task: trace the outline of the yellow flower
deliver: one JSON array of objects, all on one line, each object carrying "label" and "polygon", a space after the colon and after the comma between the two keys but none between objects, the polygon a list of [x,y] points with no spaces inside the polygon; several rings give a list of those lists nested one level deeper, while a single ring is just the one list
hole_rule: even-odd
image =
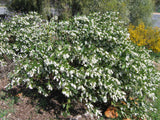
[{"label": "yellow flower", "polygon": [[144,24],[145,23],[141,23],[137,26],[129,25],[128,31],[130,34],[130,39],[131,41],[139,46],[145,46],[149,49],[151,49],[155,52],[160,52],[160,32],[159,28],[154,27],[156,28],[148,27],[146,28]]}]

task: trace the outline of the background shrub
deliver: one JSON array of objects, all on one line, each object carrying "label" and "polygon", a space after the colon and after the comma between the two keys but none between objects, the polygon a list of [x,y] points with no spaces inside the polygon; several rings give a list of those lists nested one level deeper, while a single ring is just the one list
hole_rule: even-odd
[{"label": "background shrub", "polygon": [[19,12],[19,11],[24,12],[32,11],[36,11],[41,14],[46,18],[51,15],[51,7],[55,7],[59,14],[59,20],[62,20],[69,19],[74,16],[79,15],[89,15],[90,13],[97,12],[101,12],[105,13],[106,11],[110,11],[119,12],[119,18],[125,22],[125,24],[132,23],[133,25],[137,25],[141,22],[143,21],[147,26],[151,25],[151,17],[154,8],[154,4],[153,0],[140,0],[142,1],[134,0],[11,0],[10,5],[9,3],[9,8]]},{"label": "background shrub", "polygon": [[139,46],[144,46],[148,49],[150,49],[154,52],[158,52],[156,53],[160,52],[160,32],[159,28],[155,27],[156,28],[148,27],[146,28],[144,24],[145,23],[142,23],[137,26],[136,27],[132,25],[129,26],[129,30],[130,36],[131,41],[138,45]]},{"label": "background shrub", "polygon": [[[77,101],[86,105],[88,111],[93,112],[98,116],[101,116],[100,105],[107,107],[112,106],[116,107],[119,114],[119,118],[135,118],[133,117],[142,118],[147,117],[147,111],[151,110],[155,111],[152,105],[145,99],[148,98],[152,100],[156,99],[154,93],[156,86],[158,86],[159,78],[159,74],[154,68],[148,51],[143,47],[138,47],[129,40],[129,35],[124,26],[123,22],[119,21],[118,13],[114,12],[107,12],[105,13],[94,13],[87,16],[79,16],[67,21],[56,22],[56,18],[52,19],[50,22],[44,21],[35,13],[28,14],[25,16],[15,16],[10,21],[2,23],[0,25],[2,29],[0,29],[0,55],[5,54],[16,63],[15,70],[10,74],[11,84],[10,82],[11,87],[15,85],[26,85],[27,88],[32,89],[37,89],[39,93],[40,93],[47,97],[53,91],[58,89],[67,99],[67,104],[64,105],[67,111],[69,107],[72,107],[72,102]],[[99,104],[96,107],[95,104]]]},{"label": "background shrub", "polygon": [[64,0],[54,1],[54,6],[58,9],[60,14],[59,19],[67,19],[78,14],[79,15],[89,15],[90,13],[97,12],[103,12],[103,13],[107,11],[112,11],[119,12],[122,20],[123,19],[127,24],[129,21],[129,17],[128,19],[129,12],[127,6],[127,2],[123,0],[92,0]]},{"label": "background shrub", "polygon": [[152,23],[152,15],[154,8],[154,2],[151,0],[129,0],[129,4],[128,7],[129,5],[130,16],[129,14],[130,22],[131,23],[136,26],[142,22],[145,22],[143,23],[147,26],[150,26]]},{"label": "background shrub", "polygon": [[33,11],[35,11],[42,15],[43,15],[44,18],[46,18],[50,16],[51,15],[50,4],[50,0],[10,0],[9,2],[8,0],[7,8],[8,6],[9,10],[14,11],[20,13],[27,13]]},{"label": "background shrub", "polygon": [[154,4],[155,4],[155,8],[154,11],[159,12],[160,12],[160,0],[153,0]]}]

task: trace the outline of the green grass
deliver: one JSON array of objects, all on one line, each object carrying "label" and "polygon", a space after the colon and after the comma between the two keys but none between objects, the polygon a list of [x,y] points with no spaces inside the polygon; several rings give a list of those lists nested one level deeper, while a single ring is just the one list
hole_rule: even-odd
[{"label": "green grass", "polygon": [[17,99],[18,100],[15,96],[11,96],[11,97],[6,94],[5,92],[1,91],[0,92],[0,104],[1,102],[0,109],[0,119],[3,120],[7,120],[6,116],[10,113],[14,112],[14,104],[17,103]]},{"label": "green grass", "polygon": [[156,91],[155,93],[157,97],[157,101],[156,99],[153,104],[154,106],[157,110],[156,112],[151,111],[150,110],[149,115],[152,119],[153,120],[160,120],[160,85],[159,87]]}]

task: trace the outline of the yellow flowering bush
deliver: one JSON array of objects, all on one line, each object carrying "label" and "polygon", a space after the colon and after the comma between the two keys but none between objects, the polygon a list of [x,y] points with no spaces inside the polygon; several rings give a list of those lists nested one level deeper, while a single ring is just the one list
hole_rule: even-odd
[{"label": "yellow flowering bush", "polygon": [[130,39],[131,41],[139,46],[146,46],[146,48],[150,49],[155,52],[160,52],[160,31],[158,27],[153,28],[151,27],[145,27],[144,23],[140,23],[139,25],[135,27],[136,26],[130,25],[128,30],[130,34]]}]

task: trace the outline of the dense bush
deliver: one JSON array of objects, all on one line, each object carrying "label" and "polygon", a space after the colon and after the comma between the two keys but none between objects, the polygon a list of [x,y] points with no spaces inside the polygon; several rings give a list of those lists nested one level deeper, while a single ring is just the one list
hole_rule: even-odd
[{"label": "dense bush", "polygon": [[132,25],[130,25],[128,31],[129,29],[130,37],[131,41],[135,43],[139,46],[144,46],[149,49],[150,49],[154,52],[158,52],[156,53],[160,52],[160,32],[159,28],[155,27],[156,28],[148,27],[146,28],[144,24],[145,23],[142,23],[137,26],[136,27]]},{"label": "dense bush", "polygon": [[78,16],[68,21],[56,22],[56,18],[51,20],[50,22],[42,20],[36,13],[28,14],[25,16],[15,16],[8,22],[1,23],[0,36],[0,54],[5,54],[16,63],[15,70],[10,74],[11,86],[18,85],[25,85],[30,89],[38,89],[38,92],[47,97],[51,92],[58,89],[67,97],[68,101],[66,108],[71,107],[73,101],[78,101],[83,103],[87,106],[87,110],[94,113],[99,116],[101,115],[100,106],[94,106],[95,104],[113,106],[117,108],[120,119],[128,117],[133,118],[142,118],[147,117],[147,110],[154,110],[153,106],[145,98],[155,99],[154,91],[159,82],[158,74],[152,65],[152,60],[150,59],[149,52],[145,50],[145,48],[134,45],[129,39],[129,35],[123,26],[123,22],[119,21],[117,13],[113,12],[108,12],[103,14],[95,13],[88,16]]}]

